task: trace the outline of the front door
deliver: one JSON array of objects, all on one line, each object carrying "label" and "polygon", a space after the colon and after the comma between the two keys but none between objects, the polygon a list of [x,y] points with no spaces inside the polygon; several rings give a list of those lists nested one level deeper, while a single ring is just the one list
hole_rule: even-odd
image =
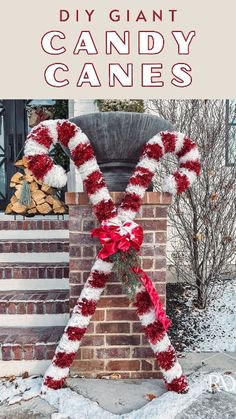
[{"label": "front door", "polygon": [[27,133],[28,128],[27,125],[27,117],[26,113],[25,100],[0,100],[0,209],[1,211],[5,209],[14,190],[9,188],[10,180],[15,171],[14,163],[20,155],[22,155],[24,143]]}]

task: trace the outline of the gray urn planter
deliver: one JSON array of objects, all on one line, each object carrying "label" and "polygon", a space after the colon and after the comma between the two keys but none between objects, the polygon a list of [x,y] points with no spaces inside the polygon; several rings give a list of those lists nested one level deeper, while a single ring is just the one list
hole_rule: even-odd
[{"label": "gray urn planter", "polygon": [[123,112],[103,112],[77,116],[69,120],[81,128],[83,132],[87,135],[92,145],[100,167],[103,173],[110,191],[124,191],[133,170],[138,161],[143,145],[153,136],[158,132],[167,130],[172,131],[173,127],[168,121],[153,115],[148,114]]}]

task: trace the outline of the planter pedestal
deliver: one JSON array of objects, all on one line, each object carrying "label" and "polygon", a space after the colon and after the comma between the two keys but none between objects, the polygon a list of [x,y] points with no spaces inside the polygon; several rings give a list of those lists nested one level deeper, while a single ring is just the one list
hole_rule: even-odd
[{"label": "planter pedestal", "polygon": [[[115,373],[119,374],[123,378],[160,378],[160,374],[154,360],[152,351],[143,334],[137,316],[128,299],[122,292],[122,288],[118,278],[112,277],[106,286],[105,292],[98,304],[97,308],[72,367],[71,374],[76,373],[89,378],[94,378]],[[98,225],[92,212],[86,193],[66,193],[66,202],[69,207],[70,255],[70,270],[69,274],[70,288],[70,303],[73,308],[88,275],[99,248],[98,242],[90,236],[90,231]],[[166,259],[167,209],[172,200],[170,195],[157,192],[146,192],[142,207],[136,221],[144,228],[144,241],[142,247],[142,266],[153,280],[164,304],[166,296]],[[111,196],[116,204],[120,204],[123,193],[119,192],[111,192]]]}]

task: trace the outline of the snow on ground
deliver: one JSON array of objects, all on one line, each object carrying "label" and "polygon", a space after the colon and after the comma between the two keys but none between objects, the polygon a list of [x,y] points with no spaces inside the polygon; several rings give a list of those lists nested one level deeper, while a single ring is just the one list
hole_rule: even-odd
[{"label": "snow on ground", "polygon": [[[203,376],[198,374],[198,376],[192,376],[190,383],[190,391],[184,395],[180,395],[173,392],[166,392],[161,396],[153,400],[137,411],[135,411],[119,416],[103,410],[98,404],[80,395],[68,388],[57,390],[48,390],[46,395],[40,396],[56,409],[58,412],[51,415],[51,419],[63,419],[67,418],[74,419],[89,419],[95,417],[99,419],[113,419],[117,418],[128,419],[173,419],[180,413],[191,405],[201,394],[207,390],[208,386],[208,375]],[[14,403],[18,403],[22,400],[26,400],[40,395],[40,388],[42,381],[42,377],[30,377],[25,379],[17,378],[11,382],[6,380],[0,381],[0,403],[11,405]]]},{"label": "snow on ground", "polygon": [[172,325],[170,332],[174,345],[178,351],[197,352],[221,352],[226,351],[231,352],[235,352],[236,348],[236,281],[224,281],[216,286],[211,298],[211,302],[209,306],[206,310],[199,310],[194,304],[194,291],[190,286],[183,284],[174,284],[174,286],[170,284],[169,295],[167,298],[169,309],[169,315],[172,321]]},{"label": "snow on ground", "polygon": [[[196,314],[199,318],[199,332],[197,341],[197,349],[201,352],[206,352],[210,351],[221,352],[226,351],[231,352],[235,352],[236,348],[236,281],[227,282],[227,286],[222,291],[220,284],[215,290],[211,304],[204,314],[200,312],[196,312]],[[191,348],[189,348],[190,352]]]}]

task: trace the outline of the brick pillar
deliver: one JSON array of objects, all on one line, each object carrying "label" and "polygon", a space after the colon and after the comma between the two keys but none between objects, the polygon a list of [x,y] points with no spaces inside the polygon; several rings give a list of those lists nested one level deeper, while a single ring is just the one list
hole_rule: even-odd
[{"label": "brick pillar", "polygon": [[[137,316],[128,299],[122,292],[122,288],[118,278],[113,277],[107,284],[105,291],[99,303],[72,367],[72,372],[91,378],[117,373],[123,378],[159,378],[160,374],[154,360],[152,352],[141,329]],[[90,237],[90,230],[99,225],[93,216],[86,193],[67,193],[66,201],[69,206],[70,254],[70,291],[71,305],[74,305],[87,278],[99,248],[98,242]],[[144,242],[142,248],[142,266],[153,280],[164,304],[166,295],[166,259],[167,209],[172,197],[168,194],[161,194],[157,192],[146,192],[142,207],[136,221],[144,228]],[[112,197],[115,203],[119,204],[123,193],[113,192]]]}]

